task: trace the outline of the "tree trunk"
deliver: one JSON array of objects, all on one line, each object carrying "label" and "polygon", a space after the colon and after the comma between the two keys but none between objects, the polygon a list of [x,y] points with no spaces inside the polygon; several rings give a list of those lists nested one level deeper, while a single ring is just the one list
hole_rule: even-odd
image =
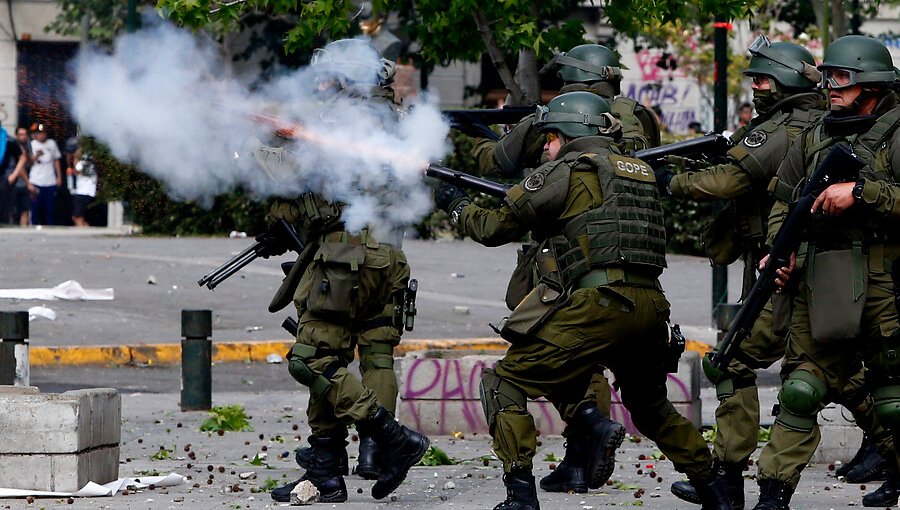
[{"label": "tree trunk", "polygon": [[847,35],[848,32],[847,27],[847,19],[842,4],[842,0],[830,0],[831,14],[831,31],[834,39]]},{"label": "tree trunk", "polygon": [[514,76],[505,60],[501,49],[494,38],[491,28],[482,10],[474,8],[473,17],[479,32],[484,42],[487,52],[502,81],[508,90],[510,97],[510,103],[514,105],[523,105],[528,104],[525,95],[517,83]]},{"label": "tree trunk", "polygon": [[541,88],[537,58],[536,54],[532,48],[526,48],[519,51],[518,62],[515,75],[516,82],[522,90],[525,100],[525,104],[535,104],[540,102],[541,98]]}]

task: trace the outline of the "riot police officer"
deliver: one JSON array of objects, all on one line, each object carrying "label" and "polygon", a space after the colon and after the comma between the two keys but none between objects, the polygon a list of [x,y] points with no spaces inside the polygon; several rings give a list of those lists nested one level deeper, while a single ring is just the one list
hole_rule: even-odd
[{"label": "riot police officer", "polygon": [[534,420],[526,408],[526,399],[548,396],[567,423],[586,439],[584,449],[574,461],[583,467],[588,486],[600,487],[614,471],[614,452],[624,437],[624,428],[598,411],[596,404],[581,398],[598,365],[610,367],[620,385],[622,398],[639,430],[657,443],[679,471],[686,472],[697,488],[705,509],[731,509],[720,482],[714,479],[710,454],[697,429],[668,402],[665,389],[669,307],[657,279],[665,265],[665,229],[653,172],[645,162],[623,155],[614,140],[621,135],[621,124],[610,112],[609,104],[597,94],[582,91],[562,94],[537,110],[534,125],[544,136],[548,162],[531,172],[521,183],[511,188],[501,209],[488,210],[472,205],[464,192],[448,184],[441,187],[437,202],[475,240],[489,247],[514,242],[529,232],[547,259],[537,264],[544,271],[539,281],[502,325],[501,335],[513,344],[494,369],[485,369],[481,383],[482,402],[493,440],[493,449],[503,463],[507,499],[494,510],[531,510],[539,508],[532,468],[536,444]]},{"label": "riot police officer", "polygon": [[[321,491],[320,502],[342,502],[348,498],[342,475],[347,471],[347,424],[355,423],[361,439],[358,474],[376,481],[371,494],[381,500],[401,483],[410,467],[420,460],[429,444],[425,437],[397,424],[393,417],[398,386],[393,368],[393,349],[399,341],[402,326],[397,307],[402,305],[410,271],[402,248],[402,231],[385,231],[367,227],[356,233],[347,230],[341,219],[343,205],[311,192],[294,199],[283,199],[274,203],[269,217],[288,220],[307,238],[308,244],[284,282],[269,310],[275,311],[292,297],[299,315],[297,340],[288,357],[290,375],[310,388],[310,402],[307,410],[311,432],[309,449],[298,452],[298,462],[308,470],[301,480],[309,480]],[[385,86],[393,68],[378,60],[376,50],[363,40],[340,40],[315,51],[311,70],[318,74],[320,97],[329,100],[351,101],[360,108],[369,108],[388,119],[396,113],[390,90]],[[271,492],[275,501],[289,501],[295,481]],[[362,382],[346,370],[358,347]],[[391,451],[390,462],[382,462],[378,452]]]},{"label": "riot police officer", "polygon": [[[896,205],[900,192],[896,172],[900,169],[899,132],[900,112],[892,87],[895,78],[891,55],[879,40],[856,35],[839,38],[826,49],[823,62],[818,67],[830,101],[830,112],[793,142],[771,186],[776,198],[769,220],[768,241],[772,241],[788,211],[788,204],[801,185],[835,145],[848,146],[865,165],[856,182],[830,185],[813,204],[814,217],[808,229],[806,264],[790,277],[800,283],[793,309],[782,375],[784,381],[778,397],[780,405],[769,443],[765,446],[759,461],[758,481],[762,492],[756,510],[787,509],[803,469],[810,460],[820,438],[815,416],[826,403],[846,397],[847,379],[858,372],[858,359],[862,355],[873,386],[875,415],[895,436],[900,429],[900,384],[900,366],[897,361],[898,315],[895,299],[900,257]],[[895,469],[881,488],[863,498],[864,506],[886,507],[896,504],[899,485],[896,473],[896,456],[888,441],[879,441],[880,452]]]}]

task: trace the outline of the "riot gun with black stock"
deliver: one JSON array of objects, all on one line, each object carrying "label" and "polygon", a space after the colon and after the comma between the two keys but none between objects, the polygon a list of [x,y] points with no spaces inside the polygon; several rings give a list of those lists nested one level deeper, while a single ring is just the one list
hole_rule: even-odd
[{"label": "riot gun with black stock", "polygon": [[505,197],[510,186],[485,179],[484,179],[453,169],[435,164],[431,164],[425,170],[425,175],[432,177],[452,185],[462,188],[474,190],[489,196],[500,198]]},{"label": "riot gun with black stock", "polygon": [[748,294],[722,341],[704,361],[715,372],[723,371],[737,354],[742,342],[751,335],[751,329],[766,304],[778,287],[778,271],[790,266],[791,257],[798,249],[801,243],[803,232],[813,215],[811,208],[816,199],[826,188],[835,183],[855,181],[864,163],[855,156],[849,148],[843,145],[835,145],[806,182],[798,198],[790,204],[790,210],[776,236],[768,256],[768,260],[757,281]]},{"label": "riot gun with black stock", "polygon": [[670,163],[669,157],[679,157],[707,161],[721,158],[734,145],[730,139],[720,134],[709,134],[704,136],[676,142],[652,148],[635,151],[634,157],[643,161],[655,169]]},{"label": "riot gun with black stock", "polygon": [[293,226],[282,219],[277,221],[265,232],[255,237],[256,242],[214,270],[202,277],[198,282],[199,286],[205,286],[212,291],[225,280],[259,257],[267,258],[273,256],[282,254],[289,250],[299,253],[303,251],[305,244],[299,237]]},{"label": "riot gun with black stock", "polygon": [[496,109],[448,110],[442,110],[443,116],[450,121],[451,127],[463,133],[474,137],[487,138],[494,140],[499,140],[499,135],[491,129],[489,125],[506,124],[515,124],[519,122],[525,117],[535,112],[535,106],[506,106]]}]

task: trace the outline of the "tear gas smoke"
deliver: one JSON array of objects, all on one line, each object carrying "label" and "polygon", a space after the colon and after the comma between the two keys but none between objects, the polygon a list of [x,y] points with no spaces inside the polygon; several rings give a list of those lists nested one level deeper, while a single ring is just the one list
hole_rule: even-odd
[{"label": "tear gas smoke", "polygon": [[[433,97],[422,98],[410,111],[398,116],[388,103],[368,101],[353,93],[336,93],[325,85],[341,83],[365,97],[376,83],[377,73],[383,66],[375,51],[359,53],[358,44],[314,56],[314,65],[282,75],[269,83],[250,91],[232,74],[214,46],[164,22],[156,26],[119,38],[112,53],[91,49],[81,52],[76,63],[77,81],[71,91],[73,112],[83,132],[105,142],[117,158],[136,164],[141,170],[161,180],[172,198],[210,203],[214,196],[240,187],[257,197],[278,196],[293,198],[308,190],[346,204],[343,218],[352,231],[367,225],[395,229],[417,221],[431,209],[430,193],[422,181],[422,170],[428,162],[440,159],[448,150],[448,128]],[[275,130],[289,126],[290,139],[274,138]],[[370,84],[359,77],[372,76]]]}]

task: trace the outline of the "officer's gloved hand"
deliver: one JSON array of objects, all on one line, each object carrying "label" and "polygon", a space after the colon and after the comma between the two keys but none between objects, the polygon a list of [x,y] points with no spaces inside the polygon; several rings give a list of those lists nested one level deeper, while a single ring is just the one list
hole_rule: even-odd
[{"label": "officer's gloved hand", "polygon": [[664,165],[654,170],[658,187],[661,195],[664,196],[671,196],[670,183],[675,174],[675,173],[669,165]]},{"label": "officer's gloved hand", "polygon": [[441,209],[449,214],[454,222],[458,222],[461,210],[471,202],[468,196],[462,189],[447,183],[442,183],[435,196],[435,201],[437,208]]}]

